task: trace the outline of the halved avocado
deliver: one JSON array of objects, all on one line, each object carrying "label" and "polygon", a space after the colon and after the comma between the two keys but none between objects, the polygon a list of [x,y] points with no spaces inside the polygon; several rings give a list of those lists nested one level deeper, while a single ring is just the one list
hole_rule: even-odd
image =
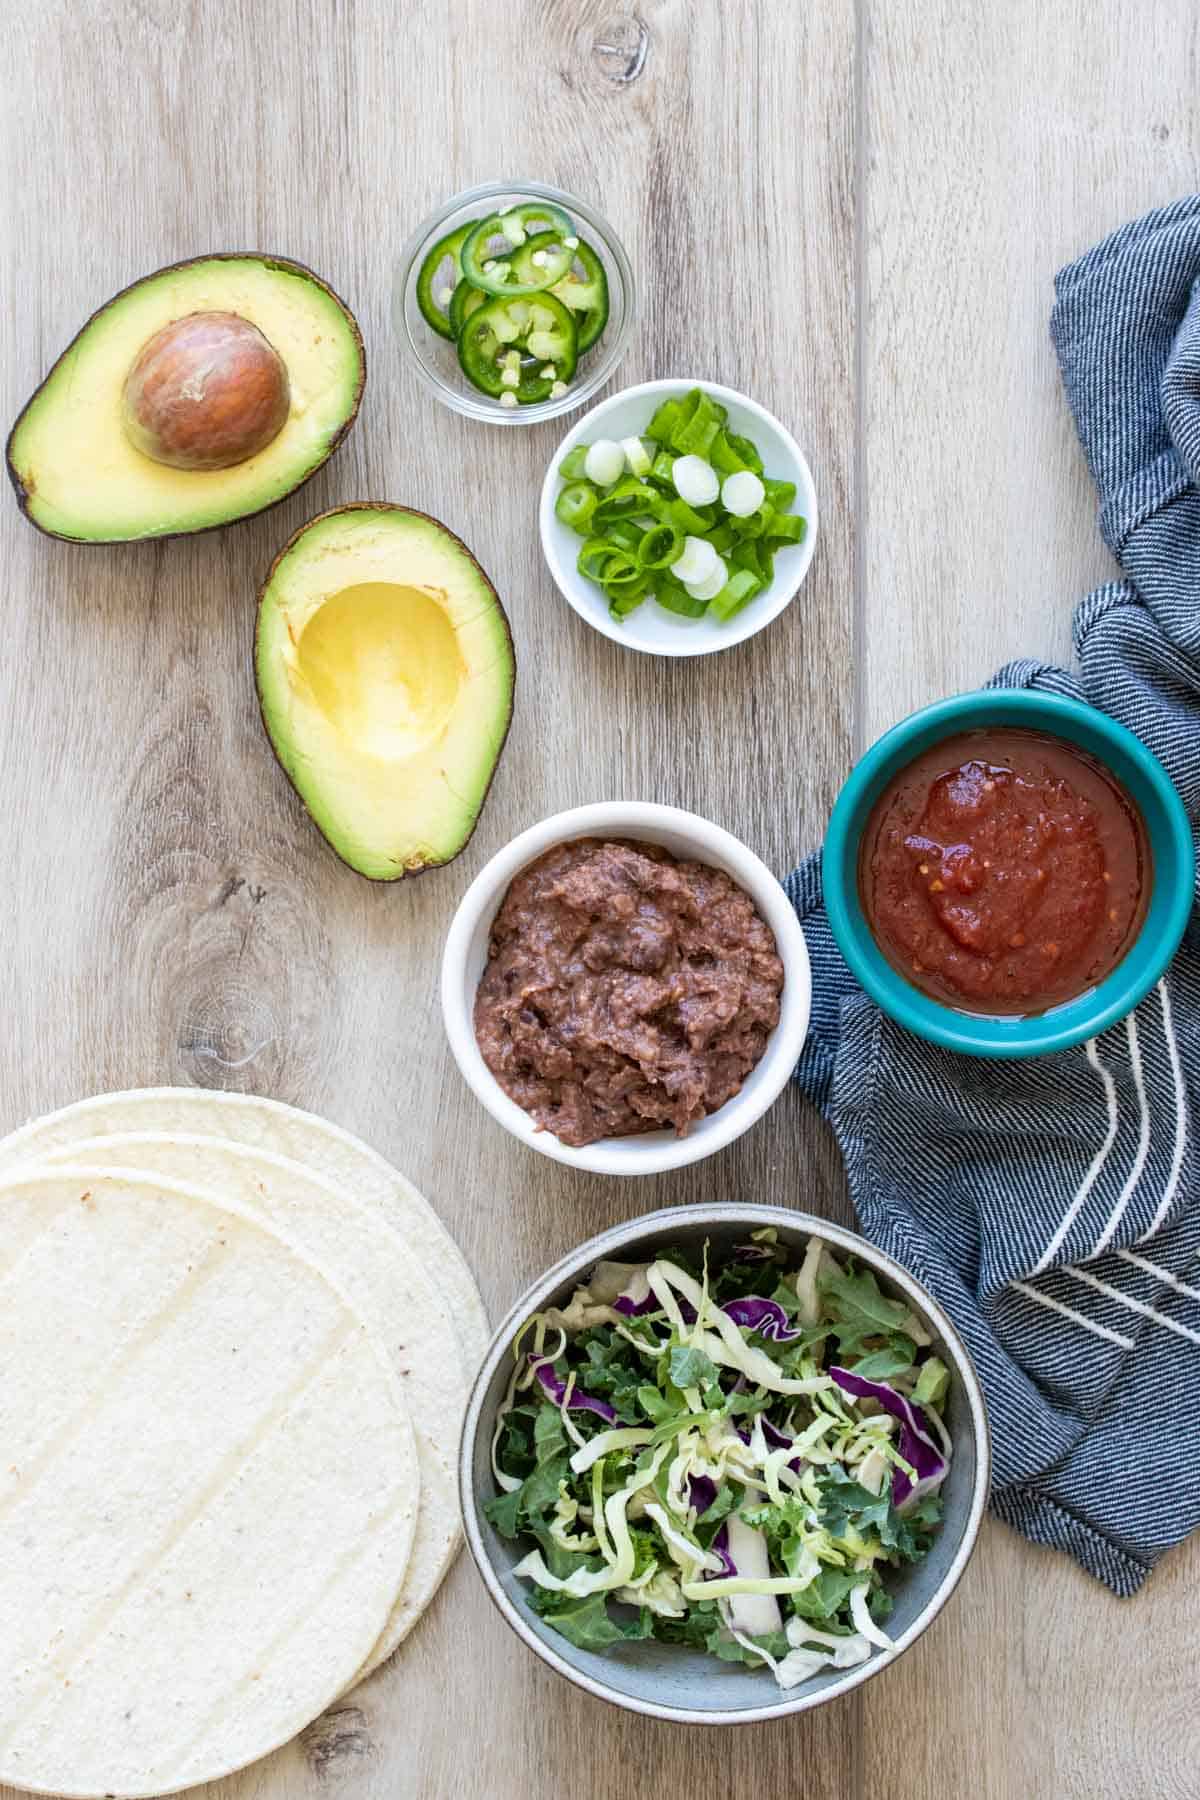
[{"label": "halved avocado", "polygon": [[279,760],[318,827],[344,862],[372,880],[394,880],[445,864],[462,852],[474,829],[507,735],[513,704],[515,661],[507,616],[488,577],[459,538],[430,516],[395,504],[361,503],[328,511],[300,529],[275,559],[260,592],[256,639],[256,677],[264,723]]},{"label": "halved avocado", "polygon": [[[108,543],[184,534],[221,526],[263,510],[286,497],[326,461],[355,420],[365,378],[365,359],[358,325],[347,307],[310,269],[287,259],[248,252],[194,258],[154,272],[119,293],[89,319],[25,406],[7,441],[7,466],[20,504],[31,522],[50,535],[79,542]],[[287,371],[291,402],[281,430],[262,450],[233,467],[185,470],[155,461],[133,446],[124,429],[122,407],[125,379],[143,347],[162,328],[193,313],[233,313],[253,324],[276,350]]]}]

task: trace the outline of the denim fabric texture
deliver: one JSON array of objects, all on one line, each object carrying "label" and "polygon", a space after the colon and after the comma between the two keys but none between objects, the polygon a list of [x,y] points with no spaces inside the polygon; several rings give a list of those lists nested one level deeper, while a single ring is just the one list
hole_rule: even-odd
[{"label": "denim fabric texture", "polygon": [[[1024,1062],[990,1063],[930,1047],[891,1022],[858,988],[835,946],[822,906],[819,858],[811,856],[785,883],[808,936],[815,986],[812,1032],[795,1077],[831,1121],[846,1160],[852,1196],[864,1234],[907,1266],[940,1300],[968,1342],[988,1399],[993,1439],[993,1512],[1035,1542],[1065,1551],[1119,1595],[1134,1594],[1161,1554],[1200,1525],[1200,1192],[1193,1120],[1200,1101],[1200,920],[1194,908],[1184,943],[1165,978],[1129,1018],[1081,1048]],[[1051,327],[1067,394],[1100,499],[1100,529],[1125,575],[1081,600],[1073,618],[1078,675],[1026,660],[1002,668],[993,685],[1038,687],[1087,699],[1129,727],[1160,757],[1183,797],[1195,833],[1200,824],[1200,196],[1192,196],[1122,228],[1058,275]]]}]

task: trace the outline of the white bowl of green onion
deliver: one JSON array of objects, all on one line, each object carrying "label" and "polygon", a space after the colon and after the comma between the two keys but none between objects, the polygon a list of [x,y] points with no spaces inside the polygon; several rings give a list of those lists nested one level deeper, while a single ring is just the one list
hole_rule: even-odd
[{"label": "white bowl of green onion", "polygon": [[538,526],[551,576],[567,601],[590,625],[615,641],[648,653],[673,656],[706,655],[745,641],[778,617],[795,597],[811,563],[817,535],[817,499],[811,471],[799,445],[779,420],[749,397],[714,383],[674,379],[643,383],[610,396],[577,421],[551,460],[542,489]]}]

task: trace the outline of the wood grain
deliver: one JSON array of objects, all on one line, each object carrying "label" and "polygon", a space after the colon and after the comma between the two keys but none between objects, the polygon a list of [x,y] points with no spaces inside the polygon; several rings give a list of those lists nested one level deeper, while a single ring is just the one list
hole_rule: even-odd
[{"label": "wood grain", "polygon": [[[1095,497],[1061,390],[1048,328],[1054,272],[1115,226],[1196,186],[1195,9],[1179,0],[1129,7],[1108,3],[923,5],[910,0],[867,8],[864,46],[861,398],[857,744],[864,745],[914,706],[980,684],[1010,656],[1069,659],[1073,602],[1115,572],[1094,523]],[[1200,1543],[1169,1555],[1137,1600],[1119,1603],[1064,1557],[1036,1550],[1000,1525],[989,1523],[957,1602],[887,1680],[864,1690],[860,1793],[1095,1800],[1195,1795],[1200,1754],[1200,1713],[1186,1668],[1184,1610],[1200,1571]]]},{"label": "wood grain", "polygon": [[[451,1066],[435,1008],[439,944],[471,874],[516,831],[559,807],[608,796],[673,800],[731,827],[781,872],[816,842],[853,750],[908,706],[975,681],[1012,653],[1065,650],[1070,599],[1106,568],[1045,336],[1052,271],[1102,230],[1194,181],[1195,30],[1185,0],[956,7],[898,0],[537,0],[408,0],[47,0],[6,21],[0,343],[8,419],[92,307],[151,266],[214,248],[276,249],[311,263],[355,307],[368,345],[368,390],[351,440],[306,489],[268,516],[198,540],[91,551],[43,540],[7,509],[0,532],[6,631],[0,660],[6,1029],[0,1056],[0,1126],[101,1088],[177,1081],[246,1088],[312,1107],[359,1132],[420,1182],[459,1237],[495,1311],[555,1256],[601,1225],[685,1198],[778,1197],[845,1218],[844,1182],[828,1134],[795,1093],[723,1156],[673,1177],[620,1186],[527,1156],[485,1118]],[[221,1800],[543,1800],[671,1791],[860,1800],[876,1795],[1119,1800],[1192,1795],[1198,1745],[1189,1685],[1195,1551],[1169,1558],[1141,1601],[1119,1606],[1067,1564],[991,1526],[955,1605],[898,1669],[852,1698],[780,1727],[710,1733],[631,1719],[568,1689],[519,1649],[461,1560],[423,1625],[388,1667],[274,1759],[210,1791]],[[444,413],[401,364],[390,326],[390,284],[401,245],[421,216],[459,187],[508,172],[538,175],[588,196],[614,221],[640,273],[642,316],[621,382],[668,374],[718,378],[766,398],[806,447],[822,498],[822,542],[801,602],[761,638],[714,661],[670,664],[620,650],[569,613],[541,567],[533,505],[555,429],[496,434]],[[490,802],[469,852],[446,872],[374,888],[341,866],[314,831],[270,755],[254,703],[250,653],[256,583],[291,530],[322,507],[359,497],[404,500],[442,517],[466,538],[506,599],[519,657],[517,716]]]}]

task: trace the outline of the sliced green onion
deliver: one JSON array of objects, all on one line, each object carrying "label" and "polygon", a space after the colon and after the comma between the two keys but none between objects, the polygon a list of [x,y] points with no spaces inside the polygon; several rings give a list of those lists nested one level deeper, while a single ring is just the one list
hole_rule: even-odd
[{"label": "sliced green onion", "polygon": [[559,477],[565,481],[576,481],[584,478],[588,446],[581,444],[575,446],[563,459],[559,467]]},{"label": "sliced green onion", "polygon": [[[626,470],[604,487],[587,476],[588,458],[599,446],[577,445],[558,466],[563,483],[555,505],[558,518],[585,539],[577,559],[578,571],[604,591],[612,617],[624,618],[651,593],[668,612],[695,619],[709,613],[720,622],[733,617],[772,581],[776,549],[803,541],[807,527],[804,518],[787,510],[795,498],[795,483],[766,479],[756,445],[728,428],[726,408],[699,387],[662,403],[640,437],[625,439]],[[761,481],[762,503],[747,518],[731,513],[721,497],[707,505],[694,506],[678,496],[673,479],[679,456],[706,456],[718,474]],[[690,592],[673,571],[688,548],[685,539],[697,539],[712,563],[713,580],[725,583],[707,600],[713,584],[694,583]],[[629,469],[629,456],[639,464],[635,473]]]},{"label": "sliced green onion", "polygon": [[660,606],[673,613],[688,617],[702,617],[709,609],[709,603],[693,598],[682,585],[674,582],[660,581],[656,590],[656,597]]},{"label": "sliced green onion", "polygon": [[666,515],[685,535],[702,536],[708,533],[712,527],[714,521],[702,511],[692,508],[685,502],[677,498],[666,505]]},{"label": "sliced green onion", "polygon": [[688,416],[677,425],[670,438],[671,447],[680,454],[693,454],[706,455],[724,421],[725,411],[705,393],[697,388],[689,398],[689,402],[693,401]]},{"label": "sliced green onion", "polygon": [[802,515],[776,512],[773,518],[767,535],[772,546],[783,543],[799,543],[803,541],[807,528],[806,519]]},{"label": "sliced green onion", "polygon": [[762,478],[764,472],[762,460],[756,445],[749,438],[727,431],[726,440],[731,452],[741,458],[744,467]]},{"label": "sliced green onion", "polygon": [[604,538],[591,538],[582,546],[577,559],[577,571],[595,582],[602,582],[604,570],[609,560],[615,554],[615,547]]},{"label": "sliced green onion", "polygon": [[774,518],[774,509],[769,502],[764,500],[755,512],[734,520],[732,528],[736,537],[742,540],[757,539],[768,535],[770,526]]},{"label": "sliced green onion", "polygon": [[599,496],[592,484],[582,481],[573,481],[563,488],[558,497],[555,508],[556,516],[564,525],[582,535],[586,535],[597,507]]},{"label": "sliced green onion", "polygon": [[644,574],[634,554],[625,548],[609,544],[609,555],[600,579],[602,586],[608,591],[634,584],[644,579]]},{"label": "sliced green onion", "polygon": [[735,544],[730,554],[730,560],[735,568],[746,569],[767,583],[771,577],[771,568],[765,560],[770,555],[757,539]]},{"label": "sliced green onion", "polygon": [[675,429],[682,419],[684,411],[682,402],[670,398],[657,409],[643,435],[660,444],[669,443]]},{"label": "sliced green onion", "polygon": [[598,515],[603,519],[614,516],[634,516],[641,511],[655,517],[662,509],[664,504],[662,494],[634,476],[626,476],[602,497]]},{"label": "sliced green onion", "polygon": [[737,440],[722,427],[715,436],[708,452],[709,459],[715,468],[723,475],[747,471],[754,472],[752,464],[735,446],[738,441],[744,443],[746,440]]},{"label": "sliced green onion", "polygon": [[734,572],[724,586],[708,604],[708,610],[717,620],[725,621],[743,608],[762,588],[763,584],[759,577],[747,569],[739,569]]},{"label": "sliced green onion", "polygon": [[620,520],[605,527],[605,536],[610,543],[635,555],[639,553],[641,545],[646,533],[631,520]]},{"label": "sliced green onion", "polygon": [[683,548],[683,535],[673,523],[664,522],[654,526],[644,534],[638,548],[639,559],[644,567],[655,569],[666,568],[677,559]]}]

